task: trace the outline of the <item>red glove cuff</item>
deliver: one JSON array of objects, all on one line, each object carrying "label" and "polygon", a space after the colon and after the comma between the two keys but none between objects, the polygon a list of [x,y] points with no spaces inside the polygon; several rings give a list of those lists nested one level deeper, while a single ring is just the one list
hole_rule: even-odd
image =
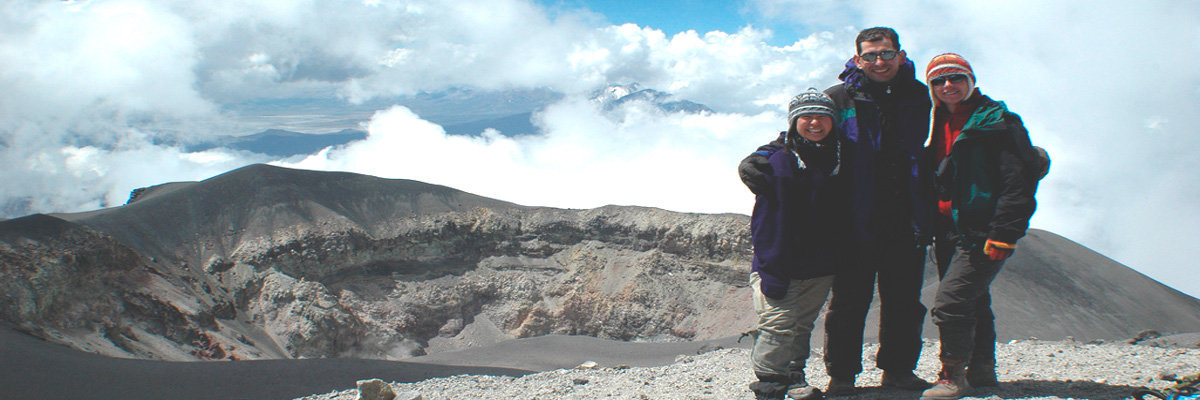
[{"label": "red glove cuff", "polygon": [[989,238],[985,243],[984,252],[991,260],[996,261],[1004,260],[1012,254],[1017,245],[998,241]]}]

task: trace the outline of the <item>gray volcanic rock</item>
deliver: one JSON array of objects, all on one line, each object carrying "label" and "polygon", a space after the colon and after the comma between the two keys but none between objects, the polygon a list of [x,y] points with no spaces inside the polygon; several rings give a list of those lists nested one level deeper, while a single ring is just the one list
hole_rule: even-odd
[{"label": "gray volcanic rock", "polygon": [[[744,216],[683,214],[645,208],[608,207],[594,210],[566,210],[524,207],[419,182],[381,179],[355,174],[302,171],[257,164],[200,182],[175,183],[143,190],[126,206],[78,214],[29,217],[0,223],[5,275],[31,270],[74,276],[82,268],[147,277],[95,283],[65,281],[34,287],[22,286],[29,276],[2,283],[0,303],[5,320],[47,339],[110,355],[172,359],[355,356],[377,358],[403,358],[428,352],[472,346],[485,333],[490,342],[549,333],[584,334],[608,338],[686,340],[738,333],[747,323],[726,324],[724,304],[744,304],[744,260],[749,254]],[[76,265],[26,256],[24,236],[57,226],[44,235],[43,251],[63,257],[103,252]],[[104,313],[68,320],[52,308],[27,306],[44,298]],[[69,238],[69,232],[86,232],[110,243],[108,248]],[[62,294],[82,291],[119,300],[77,300]],[[724,329],[710,329],[718,319]]]},{"label": "gray volcanic rock", "polygon": [[[244,345],[245,334],[229,330],[219,320],[236,318],[237,312],[230,299],[212,295],[213,288],[153,258],[148,258],[106,234],[48,215],[33,215],[4,222],[0,232],[0,291],[0,318],[38,336],[86,350],[117,356],[177,360],[235,358],[281,357],[286,354],[272,347],[257,348]],[[230,352],[239,347],[237,354]]]},{"label": "gray volcanic rock", "polygon": [[107,236],[53,217],[39,214],[4,222],[7,229],[0,232],[0,261],[5,267],[0,272],[6,295],[0,298],[0,317],[9,321],[22,321],[30,325],[59,330],[90,329],[99,333],[120,335],[108,321],[112,310],[127,302],[132,304],[142,300],[137,291],[149,277],[143,269],[143,262],[136,252]]},{"label": "gray volcanic rock", "polygon": [[[139,190],[125,206],[77,214],[37,215],[0,222],[0,319],[47,340],[107,355],[168,360],[345,357],[400,359],[543,335],[581,335],[628,341],[700,341],[734,336],[753,327],[747,278],[751,253],[748,216],[689,214],[650,208],[611,206],[585,210],[527,207],[414,181],[253,165],[199,182],[177,182]],[[1126,339],[1147,328],[1168,334],[1200,331],[1200,303],[1057,235],[1033,230],[994,286],[1002,338]],[[930,272],[927,294],[935,283]]]}]

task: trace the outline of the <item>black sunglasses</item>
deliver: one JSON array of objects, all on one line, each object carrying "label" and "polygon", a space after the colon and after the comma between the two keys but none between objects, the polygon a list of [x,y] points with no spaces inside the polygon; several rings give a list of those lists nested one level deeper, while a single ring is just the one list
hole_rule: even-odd
[{"label": "black sunglasses", "polygon": [[867,62],[875,62],[877,58],[881,58],[886,61],[892,60],[898,55],[898,51],[894,50],[885,50],[878,52],[874,52],[864,53],[859,56]]},{"label": "black sunglasses", "polygon": [[942,86],[948,80],[949,82],[957,84],[965,81],[969,76],[962,74],[954,74],[952,75],[944,76],[935,78],[929,81],[932,86]]}]

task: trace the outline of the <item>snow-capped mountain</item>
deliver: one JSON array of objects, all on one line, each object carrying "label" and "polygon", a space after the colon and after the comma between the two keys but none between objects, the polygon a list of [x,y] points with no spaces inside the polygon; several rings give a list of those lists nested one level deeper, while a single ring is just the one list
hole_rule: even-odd
[{"label": "snow-capped mountain", "polygon": [[628,102],[643,101],[654,105],[665,112],[684,112],[693,113],[712,112],[713,110],[704,105],[684,99],[676,99],[674,95],[652,89],[644,89],[636,82],[623,85],[611,85],[595,92],[590,100],[602,105],[606,109],[612,109]]}]

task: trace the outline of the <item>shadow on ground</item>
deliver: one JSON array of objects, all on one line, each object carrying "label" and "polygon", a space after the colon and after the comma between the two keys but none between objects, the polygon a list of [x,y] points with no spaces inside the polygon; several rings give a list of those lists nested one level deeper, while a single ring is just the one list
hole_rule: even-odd
[{"label": "shadow on ground", "polygon": [[[1088,400],[1126,400],[1131,398],[1137,387],[1121,385],[1112,385],[1090,382],[1043,381],[1033,380],[1003,381],[1000,387],[988,388],[974,388],[963,400],[1025,399],[1050,397],[1054,398]],[[848,399],[863,400],[915,400],[920,398],[920,391],[906,391],[880,387],[866,387],[859,390],[855,395],[826,397],[832,400]]]},{"label": "shadow on ground", "polygon": [[288,399],[354,388],[356,380],[372,378],[398,382],[413,382],[431,378],[465,374],[521,376],[532,372],[509,368],[453,366],[391,361],[348,359],[319,359],[197,362],[172,362],[113,358],[84,352],[47,342],[16,331],[6,326],[0,326],[0,399],[120,399],[124,400],[201,399],[225,400]]}]

